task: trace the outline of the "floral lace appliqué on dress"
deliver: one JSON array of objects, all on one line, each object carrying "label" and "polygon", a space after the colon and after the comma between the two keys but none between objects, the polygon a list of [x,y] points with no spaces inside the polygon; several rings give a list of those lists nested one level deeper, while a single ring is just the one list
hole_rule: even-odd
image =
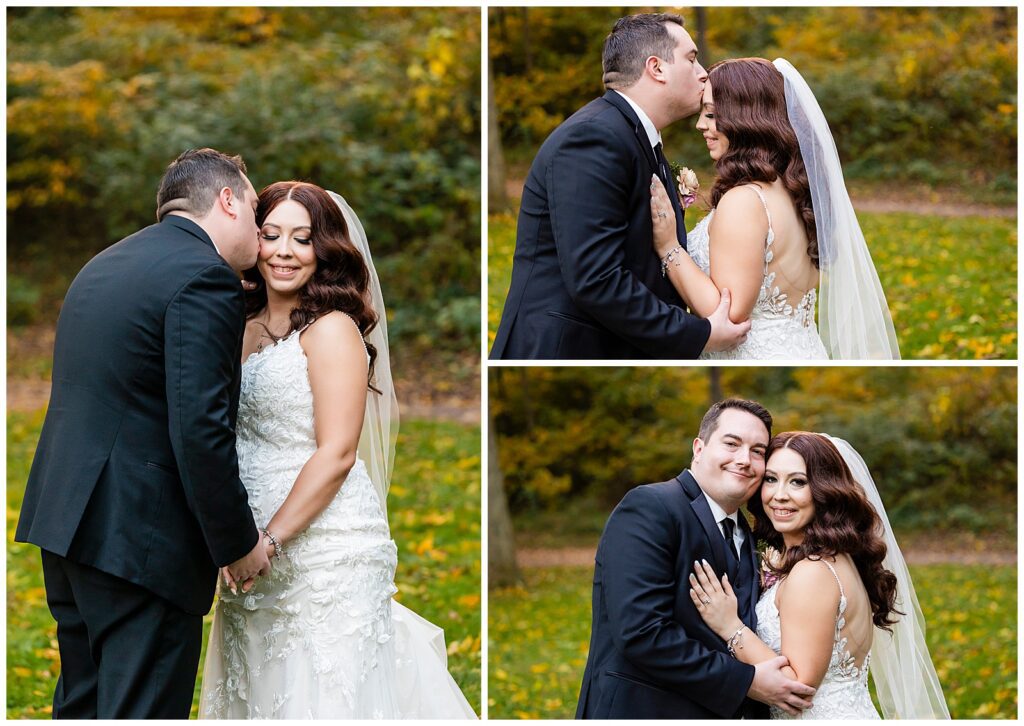
[{"label": "floral lace appliqu\u00e9 on dress", "polygon": [[[794,305],[776,283],[777,273],[768,269],[774,258],[773,246],[775,237],[765,199],[761,190],[752,184],[749,188],[757,193],[768,216],[768,232],[765,244],[764,267],[761,287],[751,315],[751,329],[745,342],[730,351],[703,353],[701,359],[776,360],[810,360],[827,359],[828,355],[815,326],[816,289],[811,289]],[[711,276],[709,226],[715,212],[713,209],[687,236],[687,252],[702,271]]]},{"label": "floral lace appliqu\u00e9 on dress", "polygon": [[[800,719],[879,719],[880,717],[871,700],[868,684],[870,653],[865,657],[863,665],[858,669],[854,658],[847,649],[847,639],[841,635],[846,623],[845,616],[847,599],[833,565],[823,560],[832,572],[839,586],[840,600],[837,612],[831,658],[826,673],[813,698],[813,706],[803,712]],[[781,654],[781,625],[779,612],[775,603],[776,595],[780,582],[776,582],[762,593],[756,607],[758,637],[775,652]],[[771,707],[771,719],[789,719],[793,718],[780,709]]]},{"label": "floral lace appliqu\u00e9 on dress", "polygon": [[[258,579],[248,593],[234,595],[221,585],[205,666],[200,712],[201,718],[476,718],[474,713],[448,672],[442,631],[392,600],[398,552],[363,460],[357,460],[331,504],[300,534],[285,545],[287,556],[274,560],[272,574]],[[237,435],[239,469],[257,525],[264,527],[289,494],[299,472],[317,449],[306,358],[296,332],[275,345],[253,355],[243,364]]]}]

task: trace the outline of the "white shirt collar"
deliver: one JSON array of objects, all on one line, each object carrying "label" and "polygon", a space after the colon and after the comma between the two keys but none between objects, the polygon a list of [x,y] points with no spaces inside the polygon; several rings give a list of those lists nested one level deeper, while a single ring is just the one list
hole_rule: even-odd
[{"label": "white shirt collar", "polygon": [[702,490],[702,492],[708,503],[715,521],[720,525],[722,521],[727,518],[731,519],[738,526],[738,513],[727,514],[723,508]]},{"label": "white shirt collar", "polygon": [[662,141],[661,134],[655,126],[653,122],[640,106],[628,96],[620,91],[616,90],[614,91],[625,99],[636,113],[640,121],[646,132],[652,148]]}]

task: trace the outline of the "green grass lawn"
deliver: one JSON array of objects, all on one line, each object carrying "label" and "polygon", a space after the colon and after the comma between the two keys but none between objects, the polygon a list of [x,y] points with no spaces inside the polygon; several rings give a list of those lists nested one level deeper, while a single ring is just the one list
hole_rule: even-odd
[{"label": "green grass lawn", "polygon": [[[573,718],[590,638],[592,568],[527,569],[523,586],[491,591],[489,598],[489,676],[488,705],[490,718]],[[1017,574],[1014,566],[931,565],[911,568],[915,586],[927,624],[926,640],[953,718],[1017,718]]]},{"label": "green grass lawn", "polygon": [[[475,710],[480,711],[481,686],[480,529],[480,437],[478,426],[426,421],[405,421],[402,425],[388,507],[392,533],[399,547],[398,600],[445,630],[449,669]],[[51,698],[60,667],[54,623],[46,606],[38,548],[13,542],[13,534],[32,457],[42,420],[42,413],[8,415],[7,546],[7,718],[49,718]],[[193,716],[200,686],[197,679]],[[211,621],[206,617],[204,637]]]},{"label": "green grass lawn", "polygon": [[[1015,218],[943,217],[908,214],[876,214],[860,212],[858,216],[886,295],[904,359],[1015,359],[1017,355],[1017,239]],[[488,287],[488,348],[493,343],[510,281],[515,241],[515,215],[508,213],[489,217]],[[701,216],[691,212],[686,218],[691,230]]]}]

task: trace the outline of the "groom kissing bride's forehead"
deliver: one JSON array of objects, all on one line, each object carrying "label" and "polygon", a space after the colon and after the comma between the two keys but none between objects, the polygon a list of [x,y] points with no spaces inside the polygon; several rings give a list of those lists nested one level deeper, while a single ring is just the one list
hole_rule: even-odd
[{"label": "groom kissing bride's forehead", "polygon": [[691,359],[706,351],[731,349],[744,339],[750,322],[733,323],[728,317],[730,294],[723,292],[720,306],[705,318],[691,315],[652,250],[651,183],[657,177],[666,187],[678,245],[686,250],[684,213],[662,145],[661,132],[668,125],[698,112],[707,75],[681,16],[669,14],[636,14],[619,19],[605,41],[602,60],[605,94],[577,111],[550,135],[536,155],[523,188],[511,284],[490,357],[500,359]]}]

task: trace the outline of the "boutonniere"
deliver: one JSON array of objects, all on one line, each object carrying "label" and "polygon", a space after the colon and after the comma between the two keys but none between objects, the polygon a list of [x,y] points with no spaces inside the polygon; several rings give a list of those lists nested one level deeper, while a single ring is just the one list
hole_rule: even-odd
[{"label": "boutonniere", "polygon": [[677,182],[681,206],[685,209],[692,205],[696,199],[696,194],[700,187],[699,181],[696,174],[690,169],[676,164],[671,164],[673,175]]},{"label": "boutonniere", "polygon": [[779,580],[779,576],[773,571],[772,566],[777,566],[781,564],[782,560],[782,556],[780,552],[771,546],[763,545],[759,550],[761,561],[761,585],[762,591],[768,589]]}]

